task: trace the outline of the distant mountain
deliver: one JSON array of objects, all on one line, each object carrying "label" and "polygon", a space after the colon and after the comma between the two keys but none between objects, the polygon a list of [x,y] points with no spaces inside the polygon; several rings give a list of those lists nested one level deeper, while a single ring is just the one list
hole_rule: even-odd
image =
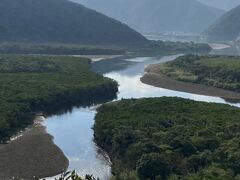
[{"label": "distant mountain", "polygon": [[147,41],[142,35],[131,29],[126,25],[123,24],[118,21],[96,12],[76,3],[65,0],[0,0],[0,42],[21,42],[68,43],[95,44],[118,44],[139,43]]},{"label": "distant mountain", "polygon": [[213,7],[226,10],[229,10],[239,5],[240,5],[240,0],[197,0],[200,2]]},{"label": "distant mountain", "polygon": [[240,6],[237,7],[231,10],[224,15],[215,22],[208,30],[204,32],[207,36],[209,40],[218,41],[223,41],[236,40],[240,35]]},{"label": "distant mountain", "polygon": [[131,27],[141,32],[184,32],[197,33],[201,32],[205,29],[219,17],[224,13],[224,11],[205,5],[201,3],[196,0],[73,0],[73,1],[81,3],[87,7],[94,9],[102,13],[119,20],[125,23]]}]

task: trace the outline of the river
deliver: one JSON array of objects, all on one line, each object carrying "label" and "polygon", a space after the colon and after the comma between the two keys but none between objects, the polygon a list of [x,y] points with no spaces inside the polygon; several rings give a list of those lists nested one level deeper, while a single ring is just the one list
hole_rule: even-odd
[{"label": "river", "polygon": [[[93,140],[93,132],[92,128],[94,124],[94,119],[96,112],[96,106],[85,108],[73,108],[73,110],[60,115],[55,115],[47,118],[44,124],[51,135],[53,135],[55,144],[60,147],[69,160],[70,165],[68,170],[76,170],[82,177],[86,174],[91,174],[104,180],[110,179],[111,173],[111,164],[107,155],[96,146]],[[128,59],[126,60],[136,63],[132,64],[124,69],[107,73],[103,75],[113,79],[119,83],[119,92],[116,100],[123,98],[134,98],[151,97],[174,96],[200,101],[223,103],[230,104],[221,98],[205,96],[175,91],[154,87],[141,83],[140,78],[144,74],[144,69],[147,65],[152,64],[169,61],[174,59],[178,56],[167,56],[160,58],[145,57]],[[240,107],[240,104],[231,104],[236,106]]]}]

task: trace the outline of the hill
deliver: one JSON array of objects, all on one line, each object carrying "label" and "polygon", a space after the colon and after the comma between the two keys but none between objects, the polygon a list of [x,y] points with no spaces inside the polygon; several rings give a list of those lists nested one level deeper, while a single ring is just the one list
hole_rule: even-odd
[{"label": "hill", "polygon": [[220,16],[225,12],[223,11],[203,4],[197,1],[193,0],[170,0],[166,1],[152,0],[90,0],[73,0],[73,1],[81,3],[87,7],[94,9],[116,19],[117,19],[125,23],[131,27],[141,32],[189,32],[198,33],[202,31],[206,28]]},{"label": "hill", "polygon": [[0,0],[0,42],[28,42],[51,43],[63,43],[98,44],[116,44],[114,45],[145,42],[147,40],[141,35],[127,26],[113,19],[89,9],[76,3],[66,0],[43,0],[39,1],[31,0],[23,0],[19,1],[15,0]]},{"label": "hill", "polygon": [[237,7],[231,10],[225,14],[220,18],[212,25],[210,27],[206,32],[204,32],[207,36],[209,40],[218,41],[223,41],[234,40],[239,36],[240,30],[240,6]]}]

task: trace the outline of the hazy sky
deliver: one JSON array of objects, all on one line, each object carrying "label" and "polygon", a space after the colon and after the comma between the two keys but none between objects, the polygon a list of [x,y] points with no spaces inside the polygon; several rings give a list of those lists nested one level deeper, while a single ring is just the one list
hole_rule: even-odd
[{"label": "hazy sky", "polygon": [[[228,10],[235,7],[235,6],[240,5],[240,0],[197,0],[199,1],[206,4],[214,7],[223,9]],[[77,2],[81,2],[81,0],[71,0]],[[166,1],[164,0],[158,0],[161,1]],[[88,0],[90,1],[92,0]],[[100,0],[98,0],[100,1],[102,1]],[[102,0],[103,1],[105,0]]]},{"label": "hazy sky", "polygon": [[211,6],[223,9],[228,10],[237,6],[238,5],[240,5],[240,0],[198,0],[201,2]]}]

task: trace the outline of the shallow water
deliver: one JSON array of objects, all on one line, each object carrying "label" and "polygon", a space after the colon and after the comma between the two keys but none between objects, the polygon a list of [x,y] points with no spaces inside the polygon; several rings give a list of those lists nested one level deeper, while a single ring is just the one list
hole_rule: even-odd
[{"label": "shallow water", "polygon": [[[86,174],[92,174],[100,179],[107,180],[111,175],[111,165],[107,156],[97,147],[93,141],[93,132],[92,128],[94,124],[94,117],[96,113],[94,106],[87,108],[75,108],[70,112],[65,113],[61,115],[57,115],[47,118],[44,124],[46,126],[49,133],[54,136],[54,143],[59,146],[67,157],[70,163],[69,170],[76,170],[82,177]],[[188,93],[174,91],[150,86],[141,83],[140,78],[144,73],[144,69],[147,65],[157,63],[168,61],[175,59],[178,56],[167,56],[162,58],[153,58],[147,57],[128,59],[128,61],[133,61],[137,63],[130,66],[123,70],[115,71],[105,74],[105,76],[116,80],[119,84],[119,92],[117,100],[123,98],[136,98],[151,97],[174,96],[191,99],[199,101],[213,102],[230,104],[223,99],[222,98],[205,96]],[[231,104],[232,105],[240,107],[240,104]]]}]

